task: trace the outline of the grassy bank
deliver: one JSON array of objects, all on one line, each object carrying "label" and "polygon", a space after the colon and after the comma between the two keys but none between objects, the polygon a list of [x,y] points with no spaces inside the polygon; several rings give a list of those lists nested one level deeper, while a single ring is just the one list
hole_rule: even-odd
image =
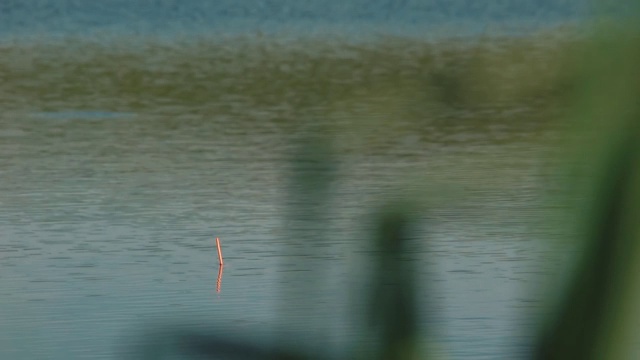
[{"label": "grassy bank", "polygon": [[489,38],[471,42],[451,40],[436,43],[411,39],[384,38],[361,44],[322,39],[283,43],[273,39],[243,38],[221,40],[207,39],[171,43],[151,41],[113,46],[71,40],[50,44],[16,44],[0,48],[0,104],[5,110],[52,111],[73,108],[135,112],[192,113],[202,114],[241,113],[249,107],[270,112],[285,119],[299,112],[309,113],[319,109],[325,114],[328,107],[340,113],[372,112],[412,118],[437,118],[453,113],[486,113],[489,109],[499,113],[509,109],[533,113],[543,112],[558,104],[571,83],[570,75],[565,72],[564,65],[573,47],[578,46],[578,41],[551,34],[537,34],[527,38]]}]

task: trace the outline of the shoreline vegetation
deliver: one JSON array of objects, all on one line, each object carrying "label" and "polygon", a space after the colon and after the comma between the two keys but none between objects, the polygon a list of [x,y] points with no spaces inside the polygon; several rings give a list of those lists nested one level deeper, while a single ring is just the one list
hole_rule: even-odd
[{"label": "shoreline vegetation", "polygon": [[585,42],[568,31],[557,30],[537,33],[524,37],[481,37],[471,41],[463,38],[437,41],[392,37],[382,37],[361,43],[322,38],[282,42],[262,36],[168,42],[158,41],[134,42],[106,45],[85,40],[65,40],[49,44],[19,43],[0,45],[0,107],[15,112],[63,111],[71,109],[174,115],[242,114],[248,110],[269,112],[273,117],[296,120],[301,114],[326,116],[329,108],[334,118],[349,116],[355,119],[374,113],[381,118],[408,121],[478,118],[511,123],[520,121],[545,123],[549,115],[562,108],[575,80],[567,65],[574,53]]}]

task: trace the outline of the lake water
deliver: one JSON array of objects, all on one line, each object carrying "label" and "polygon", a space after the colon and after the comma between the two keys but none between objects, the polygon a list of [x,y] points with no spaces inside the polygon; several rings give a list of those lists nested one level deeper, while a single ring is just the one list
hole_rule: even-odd
[{"label": "lake water", "polygon": [[[420,255],[421,263],[434,265],[438,303],[441,307],[436,316],[443,341],[452,355],[493,358],[512,350],[523,309],[530,306],[532,278],[541,273],[546,249],[532,233],[528,221],[537,221],[538,152],[529,144],[476,144],[472,141],[448,146],[413,138],[379,154],[344,156],[332,195],[325,248],[310,247],[309,253],[294,257],[288,256],[285,223],[289,145],[275,125],[260,117],[256,126],[247,129],[242,120],[229,117],[193,119],[175,123],[170,119],[125,115],[121,117],[60,119],[39,116],[2,118],[2,163],[2,276],[1,281],[3,358],[109,358],[123,334],[133,331],[134,325],[158,318],[185,316],[248,331],[287,319],[295,329],[319,326],[336,343],[350,331],[350,289],[363,278],[358,271],[361,243],[370,236],[363,224],[380,198],[392,194],[421,169],[475,187],[476,204],[437,211],[437,224],[429,235],[431,251]],[[296,283],[286,273],[292,271],[316,271],[321,280],[305,300],[321,317],[305,310],[288,317],[280,303],[304,307],[304,299],[282,298],[282,289]],[[226,263],[219,292],[215,291],[218,266],[213,237],[221,237]],[[474,176],[465,174],[467,156],[478,161],[478,153],[484,153],[486,162],[473,163]],[[493,184],[506,181],[497,188],[484,189],[477,184]],[[495,163],[504,167],[496,181]]]},{"label": "lake water", "polygon": [[[144,40],[139,48],[126,37],[106,45],[99,40],[56,38],[53,44],[20,31],[38,28],[15,20],[7,33],[27,38],[2,45],[0,136],[0,359],[117,359],[126,354],[131,343],[145,342],[143,326],[175,322],[258,339],[276,330],[290,332],[309,347],[320,347],[331,355],[343,355],[363,328],[360,313],[372,296],[365,291],[370,280],[368,242],[371,237],[371,216],[384,201],[410,191],[425,195],[431,203],[430,222],[419,234],[420,251],[413,252],[421,275],[419,303],[434,303],[420,311],[420,327],[431,326],[428,339],[453,358],[493,359],[518,357],[525,351],[535,321],[527,312],[540,307],[539,290],[563,256],[545,240],[557,234],[539,223],[547,205],[541,201],[550,177],[545,139],[551,135],[539,110],[547,105],[528,101],[497,101],[480,107],[433,104],[413,95],[422,59],[414,50],[426,44],[388,45],[330,38],[317,44],[282,44],[257,36],[250,39],[206,37],[215,47],[183,45],[180,36],[170,41]],[[318,138],[328,138],[335,161],[322,220],[291,231],[295,189],[291,160],[301,153],[300,140]],[[68,22],[51,22],[51,29],[77,29],[83,5],[69,8]],[[220,237],[226,264],[220,275],[214,237]],[[95,17],[87,27],[121,18],[120,13]],[[162,16],[150,16],[155,24]],[[16,4],[14,11],[27,12]]]}]

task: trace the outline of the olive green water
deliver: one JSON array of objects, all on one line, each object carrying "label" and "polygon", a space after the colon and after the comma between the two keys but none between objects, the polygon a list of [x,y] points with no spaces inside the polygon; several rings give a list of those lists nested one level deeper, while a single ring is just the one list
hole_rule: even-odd
[{"label": "olive green water", "polygon": [[[244,336],[284,327],[313,345],[338,354],[357,336],[367,280],[368,215],[384,200],[410,190],[432,201],[432,225],[421,234],[424,247],[414,253],[424,282],[432,290],[420,292],[421,299],[434,298],[435,306],[421,312],[421,324],[434,323],[433,342],[454,358],[493,359],[521,353],[527,344],[526,330],[533,326],[525,311],[539,306],[535,292],[563,255],[543,240],[557,235],[539,222],[545,210],[541,197],[549,190],[548,147],[562,89],[558,40],[529,39],[437,44],[395,38],[361,45],[335,40],[281,43],[266,39],[240,39],[169,44],[150,41],[115,46],[81,42],[3,46],[0,61],[0,178],[0,358],[23,359],[118,358],[145,323],[176,319]],[[287,250],[289,195],[292,191],[290,160],[298,150],[299,138],[326,136],[337,162],[329,193],[327,219],[308,231],[310,239],[321,229],[327,241],[292,252]],[[219,288],[214,236],[220,236],[226,263]],[[310,279],[315,283],[301,292],[283,291]]]}]

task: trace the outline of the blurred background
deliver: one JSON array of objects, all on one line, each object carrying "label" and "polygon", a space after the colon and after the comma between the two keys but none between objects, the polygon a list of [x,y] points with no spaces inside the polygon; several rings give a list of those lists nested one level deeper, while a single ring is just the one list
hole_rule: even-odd
[{"label": "blurred background", "polygon": [[[530,357],[546,318],[562,319],[562,290],[571,281],[577,259],[588,252],[590,241],[631,239],[617,264],[634,264],[640,253],[633,245],[638,233],[633,220],[639,201],[610,205],[622,222],[613,233],[584,210],[605,208],[608,197],[638,199],[633,181],[605,188],[603,198],[590,195],[614,170],[638,167],[638,158],[637,135],[640,45],[633,23],[638,13],[634,2],[515,0],[511,1],[359,0],[133,1],[5,0],[0,3],[0,359],[118,359],[155,349],[156,355],[181,354],[170,331],[180,329],[209,337],[268,347],[275,344],[323,358],[352,358],[358,354],[385,353],[372,319],[407,317],[401,324],[380,326],[408,329],[417,358],[489,359]],[[621,266],[604,278],[586,274],[583,283],[616,283],[616,293],[637,281],[640,270]],[[614,339],[628,339],[614,351],[618,359],[640,358],[640,340],[611,330]],[[627,331],[640,327],[637,307],[602,301],[592,309],[622,309]],[[218,263],[214,237],[220,237],[225,260],[224,273]],[[637,299],[638,286],[621,298]],[[402,250],[384,242],[398,237]],[[636,274],[623,282],[616,274]],[[387,311],[407,308],[405,316]]]}]

